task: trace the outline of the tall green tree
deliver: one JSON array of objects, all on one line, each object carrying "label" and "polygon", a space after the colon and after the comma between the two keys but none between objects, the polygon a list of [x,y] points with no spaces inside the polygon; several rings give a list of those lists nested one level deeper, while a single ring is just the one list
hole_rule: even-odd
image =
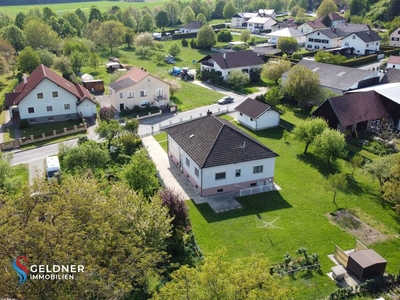
[{"label": "tall green tree", "polygon": [[24,32],[26,40],[27,45],[35,49],[46,48],[51,51],[58,49],[59,39],[57,33],[47,24],[39,20],[35,19],[28,22],[24,25]]},{"label": "tall green tree", "polygon": [[114,120],[105,121],[101,121],[95,131],[99,136],[99,137],[107,140],[107,149],[110,149],[111,144],[112,140],[116,137],[124,130],[118,121],[113,119]]},{"label": "tall green tree", "polygon": [[207,25],[203,25],[200,29],[197,34],[196,41],[197,47],[201,49],[209,49],[216,44],[216,35],[212,27]]},{"label": "tall green tree", "polygon": [[182,23],[186,25],[187,24],[193,22],[195,19],[195,14],[190,6],[186,6],[182,11],[181,19]]},{"label": "tall green tree", "polygon": [[323,0],[319,6],[316,12],[318,17],[323,17],[331,13],[337,12],[338,8],[334,0]]},{"label": "tall green tree", "polygon": [[342,173],[336,173],[338,174],[333,174],[328,176],[325,188],[328,191],[332,191],[333,193],[333,201],[332,201],[336,206],[336,197],[338,192],[343,192],[347,189],[348,185],[346,174]]},{"label": "tall green tree", "polygon": [[39,54],[31,47],[29,46],[20,52],[20,53],[17,60],[17,64],[18,70],[22,73],[32,73],[40,64],[40,58]]},{"label": "tall green tree", "polygon": [[362,0],[352,0],[350,3],[350,8],[349,6],[350,14],[351,15],[357,15],[361,16],[364,15],[366,7],[366,1]]},{"label": "tall green tree", "polygon": [[8,26],[4,28],[3,29],[3,38],[7,41],[13,46],[16,51],[20,51],[21,50],[25,47],[25,37],[23,31],[13,24],[12,26]]},{"label": "tall green tree", "polygon": [[76,14],[83,25],[87,23],[87,18],[85,12],[83,11],[79,8],[75,10],[75,14]]},{"label": "tall green tree", "polygon": [[90,10],[90,13],[88,21],[90,23],[94,21],[95,20],[97,20],[101,22],[103,21],[103,16],[101,12],[96,6],[92,6]]},{"label": "tall green tree", "polygon": [[110,53],[112,53],[114,47],[116,47],[122,44],[124,40],[125,28],[120,22],[116,21],[106,21],[102,23],[101,22],[100,28],[96,32],[97,39],[99,43],[106,43],[107,45],[110,49]]},{"label": "tall green tree", "polygon": [[178,23],[180,15],[180,7],[178,3],[178,1],[173,0],[169,0],[169,1],[165,3],[164,8],[168,13],[170,21],[170,25],[173,26],[174,26]]},{"label": "tall green tree", "polygon": [[181,50],[179,44],[177,43],[173,43],[170,47],[168,51],[169,53],[170,54],[175,57],[178,56]]},{"label": "tall green tree", "polygon": [[281,50],[285,53],[292,53],[298,50],[298,43],[296,39],[292,37],[280,37],[277,44],[277,48]]},{"label": "tall green tree", "polygon": [[55,60],[56,56],[56,55],[49,51],[44,49],[40,49],[36,51],[39,55],[41,63],[47,67],[51,68]]},{"label": "tall green tree", "polygon": [[207,19],[205,15],[203,13],[199,13],[196,17],[196,20],[202,22],[204,24],[208,23],[207,22]]},{"label": "tall green tree", "polygon": [[300,107],[306,106],[308,100],[312,99],[317,94],[319,90],[319,86],[320,82],[318,73],[314,72],[306,67],[302,65],[296,65],[290,69],[285,83],[284,84],[284,88],[289,95],[296,99]]},{"label": "tall green tree", "polygon": [[225,5],[223,11],[223,17],[230,20],[236,12],[236,8],[233,3],[232,1],[228,1]]},{"label": "tall green tree", "polygon": [[[163,206],[159,197],[145,199],[121,183],[104,185],[91,178],[63,176],[63,185],[51,185],[43,181],[35,183],[32,188],[26,187],[19,196],[1,195],[2,205],[0,212],[0,235],[4,242],[0,250],[0,266],[3,271],[0,281],[0,294],[6,297],[19,297],[29,299],[125,299],[135,290],[145,291],[149,281],[149,274],[157,274],[159,270],[158,266],[166,263],[164,252],[167,240],[171,234],[171,219],[168,214],[168,209]],[[28,280],[24,285],[18,285],[18,278],[10,264],[19,254],[28,257],[29,264],[64,265],[83,265],[83,272],[74,273],[74,280],[58,280],[56,285],[53,280]],[[33,196],[32,189],[36,191]]]},{"label": "tall green tree", "polygon": [[242,30],[244,31],[241,31],[240,36],[240,40],[244,42],[246,42],[251,38],[251,34],[250,31],[246,30]]},{"label": "tall green tree", "polygon": [[326,130],[328,126],[327,122],[321,118],[312,118],[302,121],[294,128],[292,133],[295,139],[305,143],[305,147],[303,153],[306,154],[309,146],[316,140],[316,137]]},{"label": "tall green tree", "polygon": [[147,198],[154,196],[160,188],[159,182],[156,175],[157,174],[157,170],[154,163],[148,156],[147,152],[143,149],[137,151],[132,157],[131,162],[124,168],[123,175],[129,186],[134,190],[142,193]]},{"label": "tall green tree", "polygon": [[95,53],[91,53],[89,57],[89,63],[90,67],[95,68],[93,69],[97,70],[97,68],[100,62],[100,57]]},{"label": "tall green tree", "polygon": [[316,136],[314,145],[317,153],[321,158],[325,160],[328,166],[332,166],[330,164],[339,158],[343,158],[347,156],[346,145],[345,137],[343,133],[339,132],[338,130],[330,129],[325,129],[322,133]]},{"label": "tall green tree", "polygon": [[392,167],[396,164],[395,156],[391,155],[387,155],[389,156],[385,156],[377,158],[365,164],[364,167],[365,172],[369,173],[374,179],[378,179],[381,188],[384,186],[385,182],[386,182],[390,179]]},{"label": "tall green tree", "polygon": [[153,30],[154,28],[154,23],[153,18],[150,14],[146,13],[141,17],[140,22],[140,30],[144,32],[149,32]]},{"label": "tall green tree", "polygon": [[278,80],[281,78],[284,73],[290,69],[291,65],[290,61],[289,60],[281,59],[270,59],[263,65],[262,70],[262,76],[267,79],[275,82],[275,84],[278,84]]},{"label": "tall green tree", "polygon": [[166,284],[153,298],[154,300],[171,299],[280,299],[284,300],[293,298],[293,292],[287,277],[280,277],[265,271],[270,269],[271,265],[268,259],[259,255],[253,255],[244,259],[238,259],[231,261],[226,259],[226,255],[224,251],[218,251],[218,252],[205,258],[203,264],[196,268],[191,268],[184,266],[171,274],[172,280]]},{"label": "tall green tree", "polygon": [[7,153],[0,151],[0,194],[4,192],[10,192],[13,182],[12,174],[13,172],[11,164],[13,158],[13,154],[11,153]]},{"label": "tall green tree", "polygon": [[19,12],[16,16],[14,25],[15,24],[18,28],[22,30],[24,29],[24,25],[26,20],[26,16],[23,12]]},{"label": "tall green tree", "polygon": [[394,160],[394,164],[392,166],[389,179],[385,182],[382,188],[383,192],[383,198],[387,201],[394,204],[394,208],[395,208],[398,214],[400,214],[400,156],[397,154]]},{"label": "tall green tree", "polygon": [[163,9],[161,9],[156,15],[155,19],[156,25],[159,29],[166,27],[170,24],[170,21],[168,13]]}]

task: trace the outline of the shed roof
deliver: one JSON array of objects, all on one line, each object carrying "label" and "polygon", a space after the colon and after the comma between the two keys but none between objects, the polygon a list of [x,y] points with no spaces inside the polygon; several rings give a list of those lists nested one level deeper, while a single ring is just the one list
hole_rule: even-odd
[{"label": "shed roof", "polygon": [[277,154],[226,120],[221,119],[211,115],[200,118],[168,128],[166,131],[195,162],[200,168],[204,168],[250,161],[275,157],[279,155]]},{"label": "shed roof", "polygon": [[352,253],[349,256],[363,268],[367,268],[376,264],[388,263],[387,262],[387,261],[376,252],[372,249],[368,249],[364,250],[360,250]]},{"label": "shed roof", "polygon": [[191,22],[180,28],[189,30],[192,29],[198,29],[202,27],[203,26],[203,22],[199,21],[195,21]]},{"label": "shed roof", "polygon": [[242,113],[252,118],[257,118],[263,114],[265,112],[269,110],[273,110],[274,109],[270,106],[266,104],[248,97],[247,99],[235,108],[238,112]]}]

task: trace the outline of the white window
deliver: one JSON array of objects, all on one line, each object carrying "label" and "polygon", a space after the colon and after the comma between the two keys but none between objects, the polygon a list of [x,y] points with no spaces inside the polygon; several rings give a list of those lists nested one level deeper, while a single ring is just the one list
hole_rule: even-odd
[{"label": "white window", "polygon": [[123,97],[123,92],[120,92],[119,94],[119,98],[122,99]]},{"label": "white window", "polygon": [[51,106],[46,106],[47,113],[48,112],[49,112],[53,111],[53,107]]},{"label": "white window", "polygon": [[236,169],[235,172],[235,177],[240,177],[241,175],[241,169]]},{"label": "white window", "polygon": [[28,107],[28,113],[30,114],[35,112],[34,107]]},{"label": "white window", "polygon": [[128,98],[134,98],[134,93],[135,92],[131,91],[129,92],[128,93],[127,99]]},{"label": "white window", "polygon": [[365,46],[369,47],[369,43]]},{"label": "white window", "polygon": [[58,98],[58,91],[53,91],[52,94],[53,99],[54,98]]},{"label": "white window", "polygon": [[349,46],[349,42],[345,42],[344,46],[345,44],[345,46]]},{"label": "white window", "polygon": [[254,166],[253,169],[253,174],[260,173],[264,172],[263,171],[263,165],[258,165],[260,166]]},{"label": "white window", "polygon": [[380,44],[378,43],[380,42],[376,42],[376,45]]},{"label": "white window", "polygon": [[143,90],[141,91],[140,92],[140,97],[147,97],[147,90]]},{"label": "white window", "polygon": [[64,104],[64,109],[66,110],[70,110],[70,104]]},{"label": "white window", "polygon": [[221,173],[216,173],[215,176],[215,180],[219,180],[227,178],[226,177],[226,172],[219,172]]},{"label": "white window", "polygon": [[190,166],[190,161],[187,157],[186,159],[186,164],[189,168]]},{"label": "white window", "polygon": [[43,99],[44,97],[43,93],[37,93],[37,99]]},{"label": "white window", "polygon": [[163,90],[162,88],[158,88],[157,90],[156,88],[156,98],[158,99],[163,98],[164,94],[163,95]]},{"label": "white window", "polygon": [[199,177],[199,168],[198,170],[195,166],[195,176],[198,177]]},{"label": "white window", "polygon": [[312,48],[312,45],[307,45],[307,48]]},{"label": "white window", "polygon": [[356,36],[354,35],[351,37],[354,39],[356,39]]}]

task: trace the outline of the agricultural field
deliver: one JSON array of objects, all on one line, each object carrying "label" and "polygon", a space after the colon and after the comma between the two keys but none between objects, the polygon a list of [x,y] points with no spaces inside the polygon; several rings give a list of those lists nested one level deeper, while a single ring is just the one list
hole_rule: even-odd
[{"label": "agricultural field", "polygon": [[[207,204],[196,205],[193,201],[188,201],[192,225],[197,241],[205,254],[214,252],[218,249],[226,248],[229,259],[246,257],[254,253],[263,253],[275,264],[280,263],[287,252],[294,258],[297,249],[302,247],[307,248],[309,254],[318,253],[323,272],[299,272],[293,276],[294,287],[298,289],[298,299],[312,299],[325,297],[337,288],[335,283],[326,275],[334,265],[327,255],[332,254],[336,245],[346,250],[354,248],[356,237],[349,232],[348,226],[354,223],[347,219],[339,225],[332,221],[332,215],[338,214],[338,209],[345,209],[364,223],[379,231],[382,235],[380,241],[376,241],[363,231],[357,238],[379,253],[388,261],[387,272],[397,274],[400,265],[399,248],[399,226],[395,214],[390,206],[381,202],[379,194],[379,183],[366,174],[360,169],[356,170],[354,177],[350,176],[351,171],[344,160],[339,160],[334,170],[330,169],[311,151],[306,155],[302,155],[304,145],[293,139],[290,135],[284,137],[283,128],[270,129],[258,132],[253,132],[239,125],[240,129],[248,133],[280,155],[276,160],[275,181],[283,190],[238,198],[244,209],[216,214]],[[337,206],[332,203],[333,193],[325,190],[327,176],[339,170],[351,177],[349,186],[345,193],[338,193]],[[287,117],[292,123],[297,123],[299,119],[290,108],[286,110],[281,118]],[[274,224],[279,229],[267,229],[259,218],[267,222],[277,219]]]},{"label": "agricultural field", "polygon": [[[54,11],[60,15],[66,12],[74,11],[79,8],[85,12],[85,13],[89,14],[91,6],[97,6],[102,12],[106,12],[113,6],[118,6],[122,9],[132,6],[133,7],[139,9],[146,6],[151,9],[158,6],[162,6],[166,1],[157,1],[135,2],[126,2],[104,1],[89,2],[83,1],[73,3],[68,3],[54,4],[34,5],[42,9],[45,7],[50,7]],[[4,13],[6,13],[12,16],[16,16],[20,12],[27,12],[31,6],[25,6],[3,6],[0,10]]]}]

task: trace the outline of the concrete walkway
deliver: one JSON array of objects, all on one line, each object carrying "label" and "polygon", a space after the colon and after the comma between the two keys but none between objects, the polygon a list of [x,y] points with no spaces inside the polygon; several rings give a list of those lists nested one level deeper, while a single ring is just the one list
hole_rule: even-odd
[{"label": "concrete walkway", "polygon": [[157,141],[152,136],[148,136],[141,139],[148,152],[154,162],[157,168],[159,176],[166,187],[170,188],[182,194],[183,198],[187,200],[191,199],[197,204],[208,203],[213,210],[217,213],[225,212],[230,210],[242,208],[240,204],[236,199],[237,193],[226,193],[224,194],[206,197],[201,197],[197,191],[192,185],[181,173],[180,169],[172,163],[167,154]]}]

